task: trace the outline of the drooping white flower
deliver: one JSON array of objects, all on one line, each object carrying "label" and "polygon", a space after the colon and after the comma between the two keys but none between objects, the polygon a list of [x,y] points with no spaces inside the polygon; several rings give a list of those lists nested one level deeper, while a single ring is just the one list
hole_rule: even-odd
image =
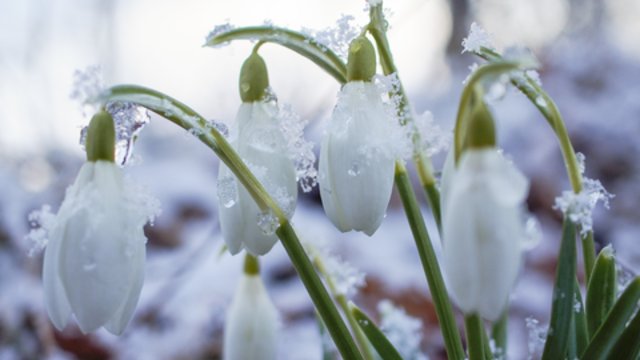
[{"label": "drooping white flower", "polygon": [[510,162],[503,157],[496,149],[492,148],[469,149],[463,153],[451,178],[445,201],[443,221],[443,231],[444,241],[443,248],[445,272],[452,295],[459,307],[466,313],[476,313],[489,320],[496,320],[501,314],[507,301],[520,267],[522,243],[526,237],[523,214],[523,205],[527,195],[529,183],[525,176]]},{"label": "drooping white flower", "polygon": [[142,226],[157,214],[159,208],[156,202],[140,194],[139,190],[126,187],[121,169],[111,161],[100,160],[84,163],[74,184],[68,188],[63,202],[49,230],[49,240],[44,256],[43,275],[45,302],[46,309],[54,325],[59,329],[64,328],[73,313],[80,328],[85,333],[104,327],[113,334],[121,334],[131,318],[139,297],[144,278],[145,238]]},{"label": "drooping white flower", "polygon": [[277,336],[279,325],[278,311],[269,298],[259,274],[244,274],[238,285],[225,322],[224,345],[223,351],[225,360],[248,360],[257,359],[266,360],[277,359]]},{"label": "drooping white flower", "polygon": [[385,215],[393,185],[395,157],[394,158],[390,136],[395,130],[382,101],[380,92],[372,82],[350,81],[342,89],[321,148],[319,163],[319,179],[321,199],[326,213],[336,227],[343,232],[354,230],[372,235],[380,225]]},{"label": "drooping white flower", "polygon": [[[271,196],[276,200],[287,216],[291,217],[295,208],[297,194],[296,173],[293,164],[287,155],[287,143],[280,129],[276,104],[268,102],[257,101],[243,103],[240,108],[232,131],[236,136],[230,142]],[[232,254],[236,254],[245,247],[252,255],[262,255],[268,252],[278,240],[273,231],[267,231],[258,225],[259,220],[264,216],[251,196],[227,166],[221,163],[219,171],[219,214],[222,233],[228,248]]]}]

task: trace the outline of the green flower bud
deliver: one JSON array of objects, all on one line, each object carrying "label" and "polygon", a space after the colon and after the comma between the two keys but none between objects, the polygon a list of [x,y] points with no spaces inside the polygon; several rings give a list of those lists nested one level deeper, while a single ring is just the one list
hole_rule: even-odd
[{"label": "green flower bud", "polygon": [[94,162],[99,160],[103,160],[111,162],[115,162],[115,128],[112,116],[107,112],[103,110],[94,115],[89,125],[87,133],[85,148],[86,146],[87,161]]},{"label": "green flower bud", "polygon": [[496,145],[496,140],[495,125],[493,117],[483,98],[483,92],[479,90],[474,92],[471,102],[471,109],[469,123],[467,130],[466,140],[464,148],[467,149],[477,149],[497,146]]},{"label": "green flower bud", "polygon": [[248,103],[262,100],[265,96],[269,83],[268,74],[265,62],[256,52],[253,52],[244,62],[241,69],[239,81],[239,86],[240,96],[243,102]]},{"label": "green flower bud", "polygon": [[364,36],[359,36],[351,42],[348,55],[347,72],[347,77],[348,81],[370,81],[376,72],[376,55],[374,47],[368,39]]}]

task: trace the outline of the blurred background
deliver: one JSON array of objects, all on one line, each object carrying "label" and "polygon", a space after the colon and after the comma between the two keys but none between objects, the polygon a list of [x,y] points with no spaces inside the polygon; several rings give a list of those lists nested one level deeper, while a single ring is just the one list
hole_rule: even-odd
[{"label": "blurred background", "polygon": [[[73,324],[61,332],[53,328],[44,312],[41,279],[42,254],[28,255],[33,244],[24,238],[30,228],[28,214],[48,203],[55,212],[85,157],[79,143],[80,128],[89,122],[71,96],[74,70],[100,64],[106,84],[134,83],[158,89],[186,103],[210,119],[230,123],[240,103],[237,88],[238,69],[253,45],[242,41],[217,49],[202,48],[206,34],[216,25],[229,22],[239,26],[267,23],[321,31],[334,26],[342,15],[353,15],[352,26],[362,26],[368,21],[363,0],[294,1],[153,0],[1,0],[0,9],[0,359],[216,359],[221,357],[223,322],[243,260],[220,252],[222,240],[218,229],[216,183],[218,162],[213,153],[184,131],[154,115],[136,145],[135,158],[125,170],[162,201],[163,213],[146,232],[149,239],[145,285],[135,316],[123,336],[115,337],[102,330],[84,337]],[[608,211],[601,208],[594,214],[597,245],[614,244],[624,274],[640,272],[639,221],[640,85],[640,2],[633,0],[410,0],[385,2],[390,27],[389,37],[401,78],[417,112],[432,111],[436,124],[450,132],[463,82],[475,57],[461,53],[460,43],[474,20],[490,32],[498,49],[517,44],[530,47],[541,62],[542,85],[559,104],[576,149],[586,155],[586,176],[600,180],[615,196]],[[494,104],[500,144],[532,181],[528,206],[540,222],[543,235],[539,244],[524,255],[526,259],[511,305],[509,327],[509,357],[515,359],[537,358],[538,332],[546,329],[559,237],[560,214],[552,208],[556,196],[569,188],[557,144],[545,121],[522,95],[512,90]],[[366,284],[353,299],[377,319],[376,304],[386,298],[420,321],[421,351],[432,360],[446,358],[427,286],[401,206],[394,194],[385,222],[373,237],[336,231],[325,216],[316,190],[301,195],[294,221],[306,241],[327,249],[366,273]],[[260,49],[268,64],[272,87],[280,100],[310,122],[305,135],[313,141],[319,140],[334,103],[339,84],[307,60],[273,44]],[[322,340],[310,302],[282,248],[278,245],[264,260],[263,277],[272,298],[282,315],[281,359],[321,359]],[[434,244],[440,244],[432,218],[421,196]],[[433,157],[439,170],[445,154]]]}]

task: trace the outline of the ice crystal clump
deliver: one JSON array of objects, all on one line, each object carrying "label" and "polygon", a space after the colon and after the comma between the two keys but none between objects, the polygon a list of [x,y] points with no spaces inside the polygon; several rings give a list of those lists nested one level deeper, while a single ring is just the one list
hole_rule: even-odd
[{"label": "ice crystal clump", "polygon": [[[150,117],[147,110],[132,103],[120,102],[111,102],[106,105],[106,111],[110,113],[114,121],[116,136],[116,163],[122,166],[126,165],[132,157],[133,153],[134,144],[140,132],[149,121]],[[80,145],[85,146],[87,131],[89,126],[85,126],[81,131],[80,138]]]},{"label": "ice crystal clump", "polygon": [[314,166],[316,158],[313,148],[313,143],[304,139],[304,130],[308,122],[293,112],[290,106],[286,104],[279,108],[280,129],[287,142],[287,154],[294,164],[296,171],[296,178],[301,187],[304,192],[309,192],[317,183],[317,171]]},{"label": "ice crystal clump", "polygon": [[[235,26],[230,24],[228,21],[227,23],[216,25],[209,33],[206,37],[205,39],[205,43],[207,44],[211,42],[215,37],[222,35],[236,28],[235,27]],[[229,42],[225,42],[223,43],[217,44],[213,47],[221,47],[225,46],[229,44]]]},{"label": "ice crystal clump", "polygon": [[473,22],[470,27],[470,31],[467,37],[463,39],[462,44],[463,48],[462,53],[469,52],[475,53],[480,51],[482,47],[490,49],[493,49],[492,39],[489,33],[483,28],[475,22]]},{"label": "ice crystal clump", "polygon": [[337,294],[346,296],[347,297],[353,296],[359,289],[365,285],[365,274],[347,262],[340,259],[339,258],[328,253],[323,253],[322,259],[329,277],[333,280]]},{"label": "ice crystal clump", "polygon": [[535,216],[529,214],[525,221],[525,229],[524,240],[522,245],[525,250],[530,250],[537,246],[540,242],[542,238],[542,231],[539,222]]},{"label": "ice crystal clump", "polygon": [[266,211],[258,214],[257,223],[264,235],[273,235],[280,226],[278,219],[272,211]]},{"label": "ice crystal clump", "polygon": [[379,303],[377,307],[381,317],[380,328],[394,346],[398,351],[403,359],[412,360],[427,360],[427,357],[421,353],[420,344],[422,340],[422,324],[421,320],[407,315],[404,310],[395,306],[390,300],[384,300]]},{"label": "ice crystal clump", "polygon": [[528,360],[537,358],[537,356],[544,346],[547,333],[545,329],[540,325],[538,320],[532,317],[528,317],[525,319],[525,323],[528,333],[528,353],[529,351]]},{"label": "ice crystal clump", "polygon": [[234,176],[225,176],[218,179],[217,189],[217,193],[220,203],[226,208],[231,208],[237,203],[238,197],[236,180]]},{"label": "ice crystal clump", "polygon": [[[387,117],[390,121],[385,146],[381,148],[388,152],[388,156],[398,159],[405,159],[411,157],[417,150],[418,143],[414,144],[414,139],[419,138],[420,134],[415,132],[417,131],[415,124],[406,124],[409,110],[404,107],[403,99],[400,93],[401,83],[396,73],[393,73],[386,76],[380,75],[374,76],[374,82],[377,87],[381,97]],[[360,149],[364,152],[372,156],[376,155],[365,149]]]},{"label": "ice crystal clump", "polygon": [[[599,180],[591,179],[583,177],[582,189],[578,194],[570,190],[563,191],[562,195],[556,198],[553,208],[561,211],[574,223],[580,226],[581,235],[584,236],[593,229],[593,210],[600,201],[606,209],[609,209],[609,201],[615,196],[607,191],[603,186]],[[576,155],[578,162],[578,166],[581,173],[584,173],[585,168],[584,161],[585,163],[584,155],[579,153]]]},{"label": "ice crystal clump", "polygon": [[421,151],[429,157],[447,150],[451,144],[452,136],[451,132],[443,130],[439,125],[435,123],[432,113],[427,111],[420,115],[414,116],[415,130],[420,136],[420,142],[418,146]]},{"label": "ice crystal clump", "polygon": [[224,122],[215,120],[212,120],[208,121],[207,126],[213,129],[214,129],[227,139],[229,136],[229,129],[227,125]]},{"label": "ice crystal clump", "polygon": [[29,223],[32,228],[29,233],[25,238],[31,242],[31,247],[28,252],[28,256],[33,256],[44,249],[48,242],[48,234],[55,224],[55,214],[51,212],[51,206],[45,203],[39,210],[32,211],[28,216]]},{"label": "ice crystal clump", "polygon": [[100,65],[92,65],[83,70],[74,70],[72,90],[70,98],[76,101],[80,104],[83,115],[84,116],[95,113],[99,107],[99,99],[105,88]]},{"label": "ice crystal clump", "polygon": [[346,60],[348,54],[349,46],[352,40],[359,35],[360,31],[353,23],[356,19],[350,15],[342,15],[336,22],[335,26],[318,31],[306,28],[302,28],[302,32],[310,36],[319,44],[333,50],[337,55]]}]

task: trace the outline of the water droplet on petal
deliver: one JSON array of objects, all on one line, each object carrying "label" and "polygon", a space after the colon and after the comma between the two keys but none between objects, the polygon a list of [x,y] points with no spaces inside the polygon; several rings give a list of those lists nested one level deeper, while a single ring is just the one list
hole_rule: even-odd
[{"label": "water droplet on petal", "polygon": [[353,162],[352,162],[351,166],[348,171],[348,175],[353,177],[358,176],[361,172],[361,168],[359,162],[355,161]]}]

